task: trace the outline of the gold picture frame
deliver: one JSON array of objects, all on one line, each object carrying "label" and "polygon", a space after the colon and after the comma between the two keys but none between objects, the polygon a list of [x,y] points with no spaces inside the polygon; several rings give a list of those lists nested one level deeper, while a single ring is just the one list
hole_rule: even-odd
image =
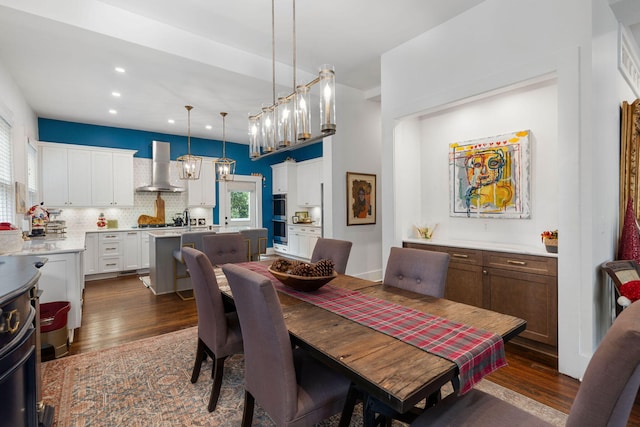
[{"label": "gold picture frame", "polygon": [[358,225],[368,225],[376,223],[376,175],[363,173],[347,172],[347,226]]}]

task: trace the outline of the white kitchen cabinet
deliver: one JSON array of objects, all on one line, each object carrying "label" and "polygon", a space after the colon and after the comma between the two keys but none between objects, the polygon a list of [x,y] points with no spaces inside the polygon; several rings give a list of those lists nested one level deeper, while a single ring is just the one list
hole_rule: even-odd
[{"label": "white kitchen cabinet", "polygon": [[99,272],[101,273],[118,272],[122,270],[123,238],[123,233],[117,232],[101,232],[99,235]]},{"label": "white kitchen cabinet", "polygon": [[70,311],[68,315],[68,325],[70,337],[73,338],[73,329],[77,328],[81,326],[82,313],[82,291],[83,287],[82,266],[81,252],[70,252],[72,253],[48,254],[46,256],[47,260],[44,266],[40,268],[41,276],[38,283],[39,288],[43,291],[40,299],[40,303],[60,301],[66,301],[70,302]]},{"label": "white kitchen cabinet", "polygon": [[134,270],[141,267],[140,258],[140,237],[138,231],[129,231],[127,232],[122,232],[122,243],[123,247],[122,266],[123,270]]},{"label": "white kitchen cabinet", "polygon": [[149,268],[150,264],[150,255],[149,240],[149,236],[148,232],[144,231],[140,231],[140,268]]},{"label": "white kitchen cabinet", "polygon": [[54,145],[42,145],[40,148],[42,200],[47,207],[86,207],[91,206],[91,182],[90,178],[91,164],[91,151],[82,149],[72,149],[56,144]]},{"label": "white kitchen cabinet", "polygon": [[102,151],[91,151],[91,184],[92,206],[99,207],[130,207],[134,205],[133,165],[133,151],[125,153]]},{"label": "white kitchen cabinet", "polygon": [[321,227],[290,225],[288,227],[288,253],[289,255],[307,260],[310,260],[312,254],[318,239],[321,235]]},{"label": "white kitchen cabinet", "polygon": [[288,161],[277,164],[271,165],[272,171],[272,194],[287,194],[291,190],[292,180],[295,184],[296,163],[289,161]]},{"label": "white kitchen cabinet", "polygon": [[99,272],[98,263],[99,250],[98,233],[85,233],[85,252],[83,253],[84,265],[84,274],[87,275],[92,274],[96,274]]},{"label": "white kitchen cabinet", "polygon": [[119,150],[63,144],[49,143],[40,143],[40,161],[42,200],[47,207],[132,207],[134,191],[133,182],[133,150]]},{"label": "white kitchen cabinet", "polygon": [[322,173],[322,158],[301,162],[297,164],[297,205],[303,207],[313,207],[321,205],[321,193]]},{"label": "white kitchen cabinet", "polygon": [[215,207],[216,203],[215,171],[213,163],[213,159],[203,158],[200,176],[199,180],[188,180],[188,205],[191,207]]}]

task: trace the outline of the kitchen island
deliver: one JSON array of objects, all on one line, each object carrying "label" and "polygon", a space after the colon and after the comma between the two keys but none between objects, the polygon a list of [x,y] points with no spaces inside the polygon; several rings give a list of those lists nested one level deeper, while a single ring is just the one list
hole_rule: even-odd
[{"label": "kitchen island", "polygon": [[[153,293],[157,295],[175,292],[173,280],[174,274],[173,250],[180,248],[181,234],[188,231],[186,227],[181,229],[153,230],[148,231],[149,237],[149,276],[141,278],[144,284],[150,288]],[[220,233],[234,233],[244,230],[252,229],[252,227],[231,227],[213,226],[211,230]],[[177,286],[178,290],[182,291],[192,289],[191,282],[189,277],[178,279]],[[186,265],[179,263],[177,265],[177,277],[186,276]],[[203,231],[205,230],[194,230],[192,231]]]},{"label": "kitchen island", "polygon": [[68,316],[69,341],[73,341],[74,329],[81,327],[82,315],[82,296],[84,287],[83,268],[83,253],[85,249],[84,233],[76,235],[70,235],[65,238],[49,238],[28,240],[24,242],[22,250],[11,254],[11,256],[38,256],[47,260],[40,270],[41,275],[37,286],[43,291],[40,299],[40,303],[59,301],[67,301],[71,304]]}]

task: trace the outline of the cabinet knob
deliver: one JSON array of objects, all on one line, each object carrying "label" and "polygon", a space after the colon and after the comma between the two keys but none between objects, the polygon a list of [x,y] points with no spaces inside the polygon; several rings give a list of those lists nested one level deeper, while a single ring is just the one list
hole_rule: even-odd
[{"label": "cabinet knob", "polygon": [[488,271],[487,270],[483,270],[482,272],[484,275],[488,275]]}]

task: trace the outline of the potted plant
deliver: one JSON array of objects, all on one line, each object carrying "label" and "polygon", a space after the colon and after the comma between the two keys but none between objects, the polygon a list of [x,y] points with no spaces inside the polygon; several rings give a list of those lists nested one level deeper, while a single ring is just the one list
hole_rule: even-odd
[{"label": "potted plant", "polygon": [[558,253],[558,229],[553,231],[543,231],[541,234],[541,239],[548,253]]}]

